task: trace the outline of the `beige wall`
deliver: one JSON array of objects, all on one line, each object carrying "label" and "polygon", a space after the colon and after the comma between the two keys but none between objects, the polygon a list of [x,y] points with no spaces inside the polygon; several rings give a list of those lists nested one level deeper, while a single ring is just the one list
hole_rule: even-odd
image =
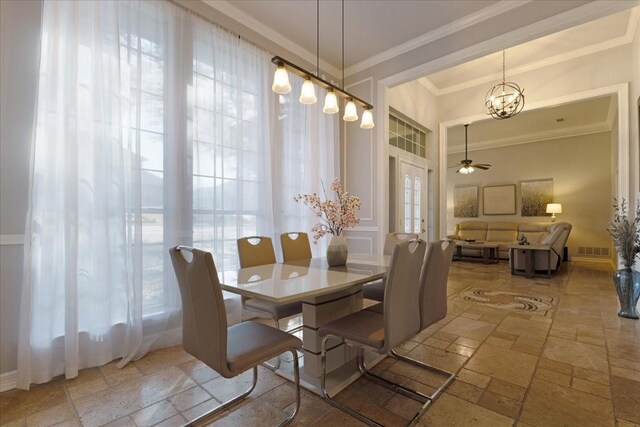
[{"label": "beige wall", "polygon": [[[605,248],[611,248],[611,241],[606,231],[612,199],[611,143],[611,132],[600,133],[476,151],[470,152],[470,157],[479,162],[493,164],[489,171],[477,171],[467,176],[455,173],[455,169],[450,169],[447,182],[447,224],[451,232],[456,223],[467,220],[474,220],[550,223],[550,217],[520,217],[520,181],[526,180],[552,178],[554,182],[554,202],[562,203],[563,213],[558,215],[558,221],[570,222],[574,226],[568,242],[570,256],[578,256],[578,246]],[[504,184],[516,184],[516,215],[482,215],[482,186]],[[453,218],[453,188],[472,186],[479,186],[479,218]],[[463,158],[460,153],[449,155],[449,164],[453,165]]]}]

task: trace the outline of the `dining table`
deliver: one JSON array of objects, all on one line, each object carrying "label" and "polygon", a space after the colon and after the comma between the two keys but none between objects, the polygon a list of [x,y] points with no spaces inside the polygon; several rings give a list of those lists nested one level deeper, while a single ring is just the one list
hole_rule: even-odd
[{"label": "dining table", "polygon": [[[255,298],[274,303],[302,302],[302,333],[303,349],[299,354],[301,385],[312,392],[321,395],[320,385],[321,371],[321,339],[318,333],[319,327],[331,321],[364,308],[363,284],[384,278],[388,270],[390,256],[380,256],[368,259],[349,259],[344,266],[330,267],[325,258],[316,258],[255,266],[234,271],[218,272],[222,289],[249,298]],[[329,340],[327,347],[327,389],[330,396],[334,396],[362,375],[355,364],[355,350],[338,340]],[[293,362],[285,359],[275,373],[293,381]],[[366,357],[371,367],[385,357],[372,354]]]}]

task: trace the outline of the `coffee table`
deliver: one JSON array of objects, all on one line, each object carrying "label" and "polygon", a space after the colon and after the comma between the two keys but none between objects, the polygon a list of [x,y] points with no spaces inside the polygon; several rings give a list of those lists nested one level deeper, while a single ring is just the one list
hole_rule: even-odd
[{"label": "coffee table", "polygon": [[494,263],[499,263],[499,243],[485,242],[472,242],[460,241],[456,243],[456,247],[455,260],[475,260],[478,258],[462,255],[462,248],[481,250],[483,256],[482,259],[485,264]]}]

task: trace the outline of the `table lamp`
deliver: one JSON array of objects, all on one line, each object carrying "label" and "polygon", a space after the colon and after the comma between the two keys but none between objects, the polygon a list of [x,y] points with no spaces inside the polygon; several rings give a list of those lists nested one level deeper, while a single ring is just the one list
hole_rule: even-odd
[{"label": "table lamp", "polygon": [[556,218],[556,214],[562,213],[562,205],[559,203],[550,203],[546,205],[546,213],[550,213],[552,214],[551,219],[552,222],[555,222]]}]

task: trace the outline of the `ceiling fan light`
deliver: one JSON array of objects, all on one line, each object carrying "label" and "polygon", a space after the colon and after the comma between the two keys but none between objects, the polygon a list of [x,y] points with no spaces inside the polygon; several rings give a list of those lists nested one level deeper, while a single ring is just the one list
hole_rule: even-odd
[{"label": "ceiling fan light", "polygon": [[339,112],[339,108],[336,95],[335,94],[333,90],[330,90],[325,97],[324,107],[323,108],[323,112],[327,114],[334,114]]},{"label": "ceiling fan light", "polygon": [[374,125],[372,113],[370,109],[366,109],[363,113],[361,122],[360,127],[363,129],[370,129],[374,127],[376,125]]},{"label": "ceiling fan light", "polygon": [[288,74],[285,67],[279,64],[274,74],[274,78],[272,87],[272,91],[278,94],[287,94],[291,92],[291,86],[289,80]]},{"label": "ceiling fan light", "polygon": [[299,100],[300,103],[309,105],[317,103],[317,98],[315,92],[315,87],[313,83],[309,77],[306,77],[301,89],[301,94]]},{"label": "ceiling fan light", "polygon": [[349,99],[345,107],[345,112],[343,116],[343,120],[349,122],[358,120],[357,109],[356,111],[356,106],[352,99]]}]

